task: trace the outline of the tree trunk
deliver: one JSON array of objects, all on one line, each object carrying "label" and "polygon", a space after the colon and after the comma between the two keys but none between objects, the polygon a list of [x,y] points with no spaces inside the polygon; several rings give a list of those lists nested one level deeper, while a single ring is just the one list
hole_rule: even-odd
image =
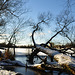
[{"label": "tree trunk", "polygon": [[32,65],[33,64],[33,60],[34,56],[36,56],[39,51],[40,50],[35,49],[34,52],[33,51],[29,57],[29,61]]},{"label": "tree trunk", "polygon": [[71,57],[62,53],[60,53],[57,51],[56,51],[46,48],[40,46],[36,46],[36,49],[46,54],[51,58],[52,57],[57,61],[59,65],[64,67],[65,69],[65,70],[69,71],[73,74],[75,75],[75,59],[74,59]]},{"label": "tree trunk", "polygon": [[13,47],[14,53],[14,57],[15,55],[15,43],[14,45],[14,49]]}]

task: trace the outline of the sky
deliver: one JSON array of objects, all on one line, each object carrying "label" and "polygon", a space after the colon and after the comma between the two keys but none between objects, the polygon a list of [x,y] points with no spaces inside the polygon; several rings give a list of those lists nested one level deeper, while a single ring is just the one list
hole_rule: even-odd
[{"label": "sky", "polygon": [[36,18],[39,13],[46,12],[50,11],[54,16],[55,14],[55,16],[59,14],[62,9],[63,11],[63,5],[64,5],[66,0],[29,0],[28,5],[29,9],[30,7],[31,13],[30,12],[31,17],[32,17]]},{"label": "sky", "polygon": [[[36,22],[37,23],[38,20],[37,17],[40,13],[46,12],[47,13],[47,12],[51,12],[52,15],[53,15],[53,17],[55,17],[60,14],[60,12],[63,11],[66,4],[66,0],[28,0],[27,6],[30,9],[30,12],[28,13],[28,15],[32,20],[34,20],[34,22]],[[42,42],[46,42],[47,40],[49,40],[50,37],[56,33],[53,32],[55,30],[55,23],[53,21],[51,25],[52,28],[49,28],[49,27],[44,27],[44,31],[43,32],[37,33],[35,34],[36,37],[35,37],[35,39],[37,43],[42,43]],[[61,41],[62,39],[65,39],[59,35],[58,36],[56,36],[56,39],[53,39],[55,43],[55,42],[57,43],[61,41],[61,43],[66,43],[64,42],[65,40]],[[29,43],[30,45],[29,38],[28,38],[31,35],[31,32],[30,33],[28,33],[28,37],[26,38],[26,43]],[[40,38],[40,36],[42,37]],[[58,38],[58,37],[60,37]],[[42,36],[41,36],[42,35]],[[41,39],[42,38],[42,39]],[[60,38],[60,39],[59,39]],[[28,40],[27,40],[28,39]]]},{"label": "sky", "polygon": [[[27,4],[25,5],[24,4],[23,8],[24,10],[24,5],[25,6],[30,10],[29,11],[26,15],[23,15],[24,18],[27,14],[28,18],[29,18],[36,23],[38,22],[38,19],[37,18],[40,13],[47,12],[45,13],[50,12],[52,15],[54,20],[56,17],[56,16],[60,14],[65,8],[66,4],[66,0],[27,0]],[[44,43],[48,41],[50,38],[51,37],[56,33],[54,31],[56,27],[55,24],[56,26],[55,21],[52,20],[51,25],[50,23],[50,27],[46,26],[43,26],[43,31],[41,32],[35,33],[35,39],[38,44],[39,42],[39,44],[44,42]],[[22,40],[18,43],[20,44],[24,44],[24,45],[28,44],[32,44],[30,37],[32,32],[32,29],[29,28],[27,29],[26,30],[27,33],[24,33],[27,35],[19,35],[23,37],[23,36],[27,36],[23,39],[20,39]],[[65,42],[66,40],[67,42],[66,38],[64,38],[59,35],[57,36],[53,39],[53,42],[59,43],[59,42],[64,44]]]}]

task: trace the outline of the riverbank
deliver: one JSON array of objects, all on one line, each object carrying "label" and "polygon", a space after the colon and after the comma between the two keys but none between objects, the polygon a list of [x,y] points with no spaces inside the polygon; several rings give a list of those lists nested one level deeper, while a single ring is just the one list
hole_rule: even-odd
[{"label": "riverbank", "polygon": [[[11,71],[12,72],[12,71],[16,73],[21,73],[22,75],[46,75],[47,74],[47,75],[58,75],[59,73],[61,73],[61,75],[65,75],[66,74],[66,75],[69,75],[66,72],[63,72],[61,73],[61,71],[55,71],[53,70],[53,71],[50,71],[50,70],[45,70],[45,72],[39,71],[35,69],[31,69],[31,68],[25,68],[25,67],[21,67],[21,66],[3,66],[3,68],[2,68],[3,70],[7,70],[8,71],[8,74],[7,75],[9,75]],[[19,56],[17,56],[15,58],[16,61],[19,61],[22,62],[23,64],[26,64],[27,63],[27,65],[29,65],[29,63],[26,61],[27,60],[27,56],[23,56],[21,55],[21,56],[20,55]],[[41,60],[35,57],[34,59],[35,62],[34,62],[34,64],[37,64],[40,63]],[[40,56],[44,58],[45,56]],[[49,57],[46,58],[49,60]],[[6,75],[5,73],[4,75]],[[14,73],[13,75],[15,75]],[[1,75],[1,74],[0,74]],[[3,74],[2,74],[3,75]],[[12,74],[11,74],[12,75]]]},{"label": "riverbank", "polygon": [[[47,72],[45,72],[29,69],[31,68],[27,68],[18,66],[4,66],[4,70],[11,71],[16,72],[14,73],[18,72],[24,75],[47,75],[45,74],[50,75],[57,75],[61,72],[59,71],[53,71],[55,70],[51,71],[51,70]],[[22,49],[18,48],[16,49],[16,53],[15,60],[18,61],[19,61],[24,64],[30,65],[27,60],[28,60],[29,54],[31,53],[31,49],[29,49],[25,48],[27,49],[22,48],[24,49],[20,48]],[[41,62],[41,61],[38,57],[34,57],[34,64],[42,63]],[[47,57],[47,60],[50,61],[50,58],[48,56],[41,53],[39,53],[39,55],[42,59],[43,58]],[[67,73],[63,72],[62,71],[61,75],[66,75],[64,74],[69,75]],[[27,56],[27,54],[28,54],[28,55]],[[7,61],[6,60],[6,62],[7,62]],[[47,70],[46,69],[46,71],[47,71]]]},{"label": "riverbank", "polygon": [[21,75],[23,74],[19,73],[11,71],[4,70],[0,70],[0,75]]}]

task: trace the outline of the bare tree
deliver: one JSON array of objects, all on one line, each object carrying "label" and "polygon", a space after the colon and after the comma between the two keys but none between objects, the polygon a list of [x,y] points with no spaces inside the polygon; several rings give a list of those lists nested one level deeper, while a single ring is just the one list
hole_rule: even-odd
[{"label": "bare tree", "polygon": [[[15,50],[15,44],[21,39],[17,39],[17,37],[21,38],[20,35],[22,29],[24,29],[27,22],[26,21],[24,22],[22,24],[22,22],[15,26],[15,24],[11,29],[11,30],[9,34],[9,37],[7,37],[8,46],[8,50],[11,44],[14,46],[14,52]],[[20,21],[20,20],[19,19],[19,21]],[[15,52],[14,53],[15,55]]]},{"label": "bare tree", "polygon": [[[60,15],[56,18],[56,21],[58,26],[58,30],[56,30],[55,34],[45,44],[40,44],[40,45],[43,45],[45,48],[46,46],[50,48],[48,45],[49,43],[52,44],[50,43],[58,34],[64,35],[66,37],[72,42],[69,36],[67,35],[67,32],[68,32],[68,27],[70,27],[72,25],[72,23],[74,23],[75,21],[74,18],[71,16],[69,11],[65,11],[62,15]],[[37,27],[36,27],[36,29],[32,32],[32,40],[33,40],[34,45],[36,47],[37,44],[35,43],[35,40],[34,40],[34,33],[38,30],[39,26],[38,26],[40,23],[45,23],[45,24],[48,24],[46,22],[48,20],[49,21],[49,19],[46,19],[46,17],[44,17],[45,18],[40,21],[41,21],[36,24]],[[31,56],[30,56],[29,60],[31,61],[35,55],[37,55],[38,52],[40,51],[36,49],[36,50],[34,50],[34,52],[31,54]],[[51,47],[51,49],[55,50]],[[40,19],[41,19],[41,16],[40,16]],[[43,16],[42,17],[43,18]],[[47,16],[48,17],[48,16]],[[45,19],[45,20],[44,20]],[[52,60],[53,61],[53,60]]]},{"label": "bare tree", "polygon": [[[74,40],[75,34],[75,29],[74,31],[75,26],[74,25],[75,23],[73,23],[68,29],[69,35],[68,36],[71,40],[71,45],[74,45],[75,43],[75,38]],[[73,0],[67,0],[67,6],[66,6],[68,10],[69,10],[71,14],[74,18],[75,21],[75,17],[74,14],[75,16],[74,8],[73,8],[75,5],[75,1]]]},{"label": "bare tree", "polygon": [[9,34],[4,36],[4,38],[2,35],[2,39],[3,37],[5,41],[6,39],[6,43],[8,43],[8,50],[9,50],[11,43],[14,47],[14,56],[15,54],[15,45],[17,41],[17,36],[19,32],[24,26],[24,25],[26,22],[27,21],[21,22],[24,20],[21,21],[22,18],[19,17],[22,16],[22,15],[27,13],[28,11],[28,9],[24,6],[26,5],[26,1],[24,0],[0,0],[0,31],[1,35],[5,34]]},{"label": "bare tree", "polygon": [[[12,20],[13,22],[14,16],[16,19],[15,23],[16,22],[18,18],[19,21],[20,14],[21,15],[25,12],[27,12],[27,9],[25,8],[22,10],[23,5],[27,2],[23,0],[12,0],[14,1],[10,0],[0,0],[0,33],[2,34],[4,31],[5,33],[6,27],[5,25],[9,25],[7,26],[10,27]],[[25,9],[25,10],[24,11],[24,9]]]},{"label": "bare tree", "polygon": [[[59,34],[62,35],[63,37],[66,37],[71,43],[73,45],[73,42],[74,42],[74,32],[75,32],[74,30],[74,24],[75,24],[75,17],[74,17],[73,11],[74,9],[73,9],[74,3],[75,1],[72,0],[67,0],[67,3],[65,7],[65,9],[64,12],[61,13],[62,15],[60,15],[57,17],[57,24],[59,27],[58,29],[61,29],[63,27],[63,25],[65,26],[66,25],[68,24],[68,26],[65,27],[65,29]],[[63,13],[63,14],[62,13]],[[63,15],[64,15],[64,16]],[[60,17],[59,17],[60,16]],[[64,23],[64,24],[63,24]]]},{"label": "bare tree", "polygon": [[[67,55],[64,54],[60,54],[60,52],[54,50],[57,50],[57,49],[53,49],[53,48],[51,48],[49,49],[49,48],[45,48],[47,46],[48,47],[48,43],[50,43],[52,39],[55,38],[58,34],[64,35],[65,36],[64,34],[66,34],[66,37],[70,40],[70,39],[66,33],[68,31],[68,27],[71,26],[73,22],[74,23],[75,21],[74,18],[72,16],[69,16],[69,12],[66,13],[65,11],[64,15],[61,15],[57,17],[56,21],[57,21],[57,23],[59,27],[58,30],[56,32],[45,44],[44,43],[42,48],[42,44],[39,45],[37,45],[37,43],[35,42],[35,39],[34,39],[34,34],[38,30],[38,26],[40,23],[43,23],[43,22],[46,23],[46,20],[45,21],[41,21],[39,23],[36,24],[37,27],[36,28],[35,30],[33,30],[33,32],[32,32],[32,38],[35,48],[34,51],[31,54],[29,58],[30,63],[33,63],[33,58],[34,58],[34,56],[38,56],[45,64],[44,65],[46,65],[46,64],[49,65],[50,63],[47,63],[47,61],[45,59],[43,59],[37,55],[38,52],[40,52],[40,51],[46,54],[51,58],[51,61],[53,63],[53,58],[58,58],[54,60],[61,60],[61,57],[64,57],[64,58],[62,58],[62,60],[65,58],[67,59],[67,57],[64,56],[67,56]],[[74,66],[73,69],[70,67],[69,69],[67,68],[67,71],[70,71],[72,74],[75,74],[75,72],[74,72]],[[65,66],[65,64],[62,64],[62,66]],[[55,56],[58,55],[58,57]],[[70,66],[72,66],[72,64]],[[70,58],[68,59],[69,60]],[[61,64],[58,64],[61,65]],[[66,68],[65,68],[66,71]],[[59,55],[61,55],[59,56]],[[62,56],[62,55],[64,55]],[[61,56],[61,57],[60,57]],[[69,57],[69,56],[68,56]],[[66,61],[66,60],[65,60]],[[63,61],[64,62],[64,61]],[[70,64],[70,63],[69,63]],[[74,64],[74,63],[73,63]],[[51,64],[52,65],[52,64]],[[69,66],[69,65],[68,65]],[[70,69],[70,70],[69,70]]]},{"label": "bare tree", "polygon": [[59,29],[63,29],[60,33],[60,35],[67,37],[71,42],[72,44],[72,41],[70,37],[69,36],[69,27],[70,29],[72,25],[75,21],[74,17],[72,16],[71,16],[70,12],[66,10],[63,14],[58,16],[56,20],[57,21],[57,25],[58,27],[56,31],[58,32]]},{"label": "bare tree", "polygon": [[[34,35],[36,31],[42,30],[41,25],[45,25],[49,25],[51,20],[52,20],[52,15],[49,11],[47,14],[45,13],[40,14],[40,16],[38,16],[39,21],[36,25],[35,23],[32,25],[33,24],[29,25],[33,27],[33,29],[34,29],[32,33],[32,40],[34,44],[35,47],[36,45],[36,43],[34,39]],[[43,26],[43,27],[44,27],[45,26]]]},{"label": "bare tree", "polygon": [[[37,46],[37,42],[36,44],[34,37],[35,32],[42,29],[41,26],[42,25],[49,25],[51,20],[52,20],[52,14],[50,12],[46,14],[46,13],[39,14],[41,15],[38,17],[39,21],[37,24],[33,23],[29,25],[32,26],[34,30],[33,29],[32,36],[32,40],[35,48]],[[38,55],[36,54],[40,51],[36,49],[35,49],[31,55],[30,54],[29,60],[32,64],[33,63],[33,59],[35,55]]]}]

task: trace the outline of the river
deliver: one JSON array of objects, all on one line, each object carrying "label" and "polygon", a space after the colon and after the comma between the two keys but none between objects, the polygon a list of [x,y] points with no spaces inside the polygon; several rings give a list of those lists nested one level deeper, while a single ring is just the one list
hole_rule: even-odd
[{"label": "river", "polygon": [[[63,72],[62,73],[59,71],[53,71],[49,72],[45,73],[47,72],[43,72],[39,71],[38,73],[38,71],[27,68],[23,67],[5,67],[6,70],[9,70],[22,73],[24,75],[69,75],[67,73]],[[22,63],[27,64],[25,63],[30,64],[27,62],[28,56],[31,52],[31,49],[26,49],[28,48],[24,49],[26,48],[20,48],[22,49],[18,48],[16,50],[16,55],[15,60],[21,61]],[[34,59],[34,63],[39,64],[41,61],[39,58],[35,57]],[[40,53],[38,54],[42,56],[40,57],[45,57],[46,55],[42,53]],[[50,60],[48,56],[47,58],[49,60]],[[71,75],[71,74],[70,73],[70,75]]]}]

